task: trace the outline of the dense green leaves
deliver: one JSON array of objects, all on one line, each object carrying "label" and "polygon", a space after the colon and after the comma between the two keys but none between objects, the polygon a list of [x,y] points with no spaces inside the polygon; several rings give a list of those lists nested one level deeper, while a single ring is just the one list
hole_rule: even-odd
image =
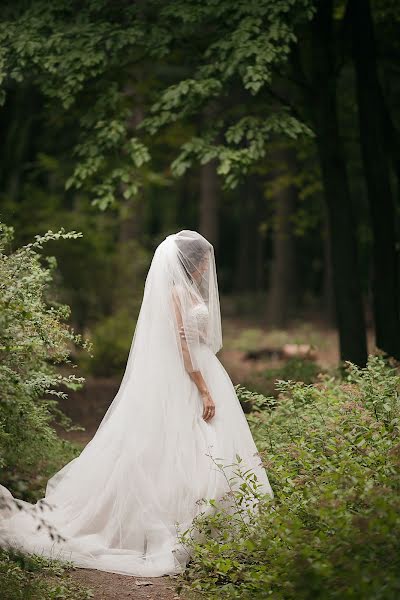
[{"label": "dense green leaves", "polygon": [[[343,381],[325,377],[315,385],[281,381],[278,386],[280,393],[278,402],[238,389],[244,400],[253,399],[254,411],[248,418],[266,466],[275,495],[274,501],[259,495],[252,485],[250,473],[242,473],[243,486],[237,495],[238,504],[233,516],[225,511],[222,503],[216,502],[213,513],[199,517],[196,525],[186,539],[193,558],[180,582],[189,597],[226,598],[329,599],[395,600],[400,592],[399,566],[400,498],[399,398],[400,378],[398,370],[385,363],[380,357],[370,357],[367,367],[362,370],[350,364],[348,375]],[[260,499],[260,514],[249,512],[245,505],[253,498]],[[386,406],[390,401],[390,412]]]},{"label": "dense green leaves", "polygon": [[[61,374],[55,365],[69,362],[71,345],[84,343],[65,322],[69,315],[68,307],[50,301],[49,288],[56,262],[50,257],[44,262],[40,253],[45,244],[56,240],[77,238],[81,234],[74,232],[49,232],[23,247],[11,251],[13,230],[2,224],[0,231],[0,467],[3,471],[3,478],[20,494],[24,489],[23,480],[40,464],[44,475],[60,462],[73,455],[73,449],[58,438],[51,424],[54,419],[66,428],[70,426],[69,420],[59,411],[57,401],[50,396],[66,397],[65,389],[78,389],[83,379],[73,374]],[[30,493],[34,495],[37,490],[31,489]]]},{"label": "dense green leaves", "polygon": [[93,592],[74,583],[67,578],[67,572],[72,564],[32,555],[28,556],[18,552],[0,549],[0,595],[3,600],[46,600],[67,600],[72,598],[76,600],[88,600],[93,597]]},{"label": "dense green leaves", "polygon": [[[40,0],[36,0],[27,6],[22,1],[6,12],[0,27],[0,81],[3,101],[9,87],[32,84],[53,104],[60,104],[66,113],[76,113],[82,131],[75,148],[76,166],[65,186],[89,189],[99,207],[103,209],[113,204],[121,192],[121,182],[125,182],[124,197],[135,196],[144,181],[138,171],[150,158],[145,140],[139,140],[130,121],[134,103],[146,101],[150,111],[142,126],[153,136],[162,127],[191,116],[197,118],[213,99],[224,117],[215,128],[214,118],[206,127],[200,140],[195,136],[186,142],[173,167],[175,175],[182,175],[195,159],[204,162],[214,154],[220,161],[219,173],[231,188],[238,184],[239,176],[264,157],[266,133],[271,134],[271,119],[265,119],[265,113],[275,112],[276,106],[265,104],[260,111],[259,103],[251,101],[272,84],[276,71],[287,61],[292,44],[296,41],[296,28],[311,19],[313,7],[311,0],[292,0],[232,3],[207,1],[200,6],[190,1],[168,3],[148,2],[145,9],[137,5],[120,2],[87,3],[82,7],[72,0],[60,0],[50,5]],[[177,74],[163,87],[149,88],[145,96],[127,91],[141,86],[142,72],[148,64],[160,68],[155,60],[163,60]],[[271,116],[275,123],[274,132],[294,137],[310,133],[307,127],[281,110]],[[248,105],[242,119],[228,108],[226,100],[232,92],[246,95]],[[238,149],[239,138],[231,131],[244,129],[243,119],[262,123],[258,141],[250,141],[250,126],[246,124],[247,134],[240,137],[245,147]],[[192,44],[190,56],[181,64],[189,38]],[[225,143],[221,145],[216,138],[222,133]],[[202,146],[209,148],[207,152],[198,150]]]},{"label": "dense green leaves", "polygon": [[283,112],[278,114],[273,114],[265,119],[253,117],[244,117],[227,129],[225,133],[226,144],[214,145],[210,136],[194,137],[182,146],[182,151],[172,164],[172,172],[179,177],[196,161],[204,164],[213,159],[218,159],[217,172],[225,178],[227,188],[235,188],[242,175],[246,174],[251,166],[266,156],[268,144],[275,135],[283,134],[294,139],[302,135],[312,135],[311,130],[288,113]]},{"label": "dense green leaves", "polygon": [[[135,15],[135,7],[119,3],[116,10],[108,3],[86,3],[84,7],[74,1],[56,2],[51,5],[37,0],[27,7],[24,3],[16,4],[0,25],[1,80],[3,84],[3,95],[11,85],[31,83],[47,98],[49,104],[60,104],[66,113],[77,113],[81,128],[81,139],[76,140],[75,154],[78,160],[74,172],[67,182],[67,188],[74,186],[79,189],[84,185],[94,190],[95,197],[102,208],[112,203],[120,186],[122,176],[132,178],[132,171],[148,160],[147,151],[128,134],[128,105],[124,87],[133,63],[137,60],[145,30],[139,23]],[[137,191],[137,185],[130,188],[133,194]]]}]

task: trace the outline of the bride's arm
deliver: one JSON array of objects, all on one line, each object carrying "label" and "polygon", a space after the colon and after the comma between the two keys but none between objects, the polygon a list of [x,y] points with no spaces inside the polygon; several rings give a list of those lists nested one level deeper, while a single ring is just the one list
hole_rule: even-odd
[{"label": "bride's arm", "polygon": [[212,418],[215,414],[215,405],[202,374],[200,370],[195,370],[190,355],[190,353],[184,329],[179,298],[175,290],[172,291],[175,314],[179,331],[180,342],[181,346],[184,364],[186,370],[198,389],[203,401],[203,417],[206,421]]},{"label": "bride's arm", "polygon": [[186,370],[189,374],[195,371],[192,361],[188,345],[184,328],[183,323],[180,300],[178,294],[174,288],[172,294],[175,314],[179,335],[183,358],[184,366]]}]

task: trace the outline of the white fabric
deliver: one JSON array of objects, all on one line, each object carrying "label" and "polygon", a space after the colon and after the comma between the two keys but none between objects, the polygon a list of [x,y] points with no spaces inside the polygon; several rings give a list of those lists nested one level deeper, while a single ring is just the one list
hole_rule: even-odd
[{"label": "white fabric", "polygon": [[[30,552],[73,561],[77,566],[137,576],[156,576],[179,573],[185,566],[189,556],[177,541],[177,532],[183,532],[203,507],[198,501],[202,498],[220,499],[228,490],[227,481],[213,461],[227,465],[235,463],[237,453],[243,460],[243,468],[252,468],[257,476],[262,492],[273,495],[266,473],[260,462],[250,430],[231,381],[215,354],[222,346],[220,311],[213,247],[196,232],[184,231],[167,237],[157,248],[147,277],[142,304],[124,376],[120,388],[94,436],[79,456],[66,465],[48,481],[45,498],[34,505],[23,503],[24,511],[1,509],[0,542]],[[202,398],[188,373],[200,370],[216,405],[216,415],[208,423],[202,417]],[[62,542],[52,541],[44,527],[38,530],[35,515],[41,516],[65,538]],[[4,498],[13,501],[5,486],[0,486]]]}]

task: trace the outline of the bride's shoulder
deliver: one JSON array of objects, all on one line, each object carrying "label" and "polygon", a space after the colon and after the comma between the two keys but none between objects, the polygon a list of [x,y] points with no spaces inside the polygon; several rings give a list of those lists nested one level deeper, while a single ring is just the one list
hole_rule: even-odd
[{"label": "bride's shoulder", "polygon": [[179,283],[172,286],[172,296],[175,301],[179,301],[180,304],[189,305],[194,305],[196,302],[196,297],[194,293],[188,287],[184,285]]},{"label": "bride's shoulder", "polygon": [[172,287],[172,295],[174,298],[178,298],[184,296],[182,295],[186,293],[184,286],[181,284],[174,284]]},{"label": "bride's shoulder", "polygon": [[186,288],[181,284],[174,284],[172,287],[172,298],[174,302],[180,304],[178,305],[186,304],[187,292]]}]

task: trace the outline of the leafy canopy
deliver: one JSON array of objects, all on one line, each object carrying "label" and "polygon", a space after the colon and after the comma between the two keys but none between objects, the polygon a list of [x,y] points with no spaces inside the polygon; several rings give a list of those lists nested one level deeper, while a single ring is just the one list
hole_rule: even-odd
[{"label": "leafy canopy", "polygon": [[[266,155],[268,141],[275,135],[287,135],[292,138],[311,134],[310,129],[296,117],[288,105],[280,101],[275,84],[287,62],[299,29],[313,17],[312,0],[254,0],[237,2],[208,0],[201,3],[190,0],[167,2],[150,0],[144,4],[115,1],[88,1],[83,4],[73,0],[57,0],[53,3],[37,0],[27,4],[21,0],[4,9],[0,26],[0,100],[4,103],[8,90],[18,86],[36,86],[47,100],[50,108],[55,103],[77,119],[80,131],[73,150],[77,164],[66,183],[66,187],[89,188],[96,202],[103,209],[113,203],[119,194],[127,198],[135,195],[150,174],[143,168],[150,159],[149,142],[161,128],[179,120],[195,122],[206,117],[200,133],[190,132],[172,166],[173,174],[180,177],[196,160],[205,163],[215,158],[218,162],[218,172],[230,187],[234,187],[243,173]],[[144,108],[147,114],[139,130],[132,117],[135,107]]]}]

